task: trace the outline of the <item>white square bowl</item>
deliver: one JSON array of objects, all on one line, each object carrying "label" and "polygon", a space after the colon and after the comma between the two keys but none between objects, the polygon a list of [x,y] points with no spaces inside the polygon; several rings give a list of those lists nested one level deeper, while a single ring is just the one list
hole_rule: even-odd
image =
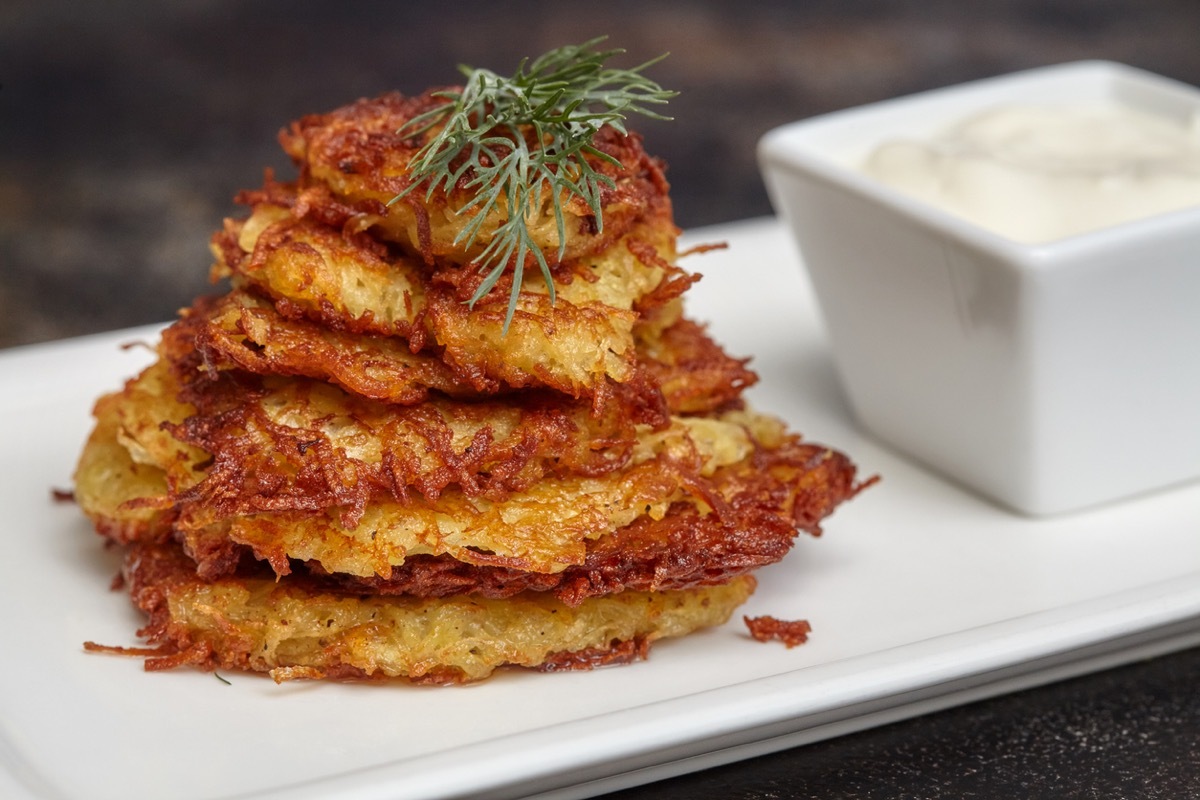
[{"label": "white square bowl", "polygon": [[1200,90],[1115,63],[1088,61],[1043,68],[877,103],[785,125],[762,137],[759,162],[774,206],[793,231],[829,333],[840,380],[859,424],[888,445],[1009,508],[1034,516],[1067,512],[1200,478],[1200,206],[1042,244],[1020,244],[894,190],[864,175],[858,167],[877,144],[900,137],[928,138],[950,124],[995,105],[1110,101],[1184,120],[1200,111]]}]

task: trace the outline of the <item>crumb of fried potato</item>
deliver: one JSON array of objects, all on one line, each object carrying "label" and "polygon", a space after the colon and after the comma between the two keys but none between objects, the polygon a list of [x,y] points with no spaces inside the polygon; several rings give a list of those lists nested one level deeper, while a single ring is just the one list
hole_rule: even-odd
[{"label": "crumb of fried potato", "polygon": [[812,629],[810,623],[806,620],[781,620],[768,615],[756,617],[743,616],[743,619],[752,637],[757,641],[764,642],[775,639],[783,642],[789,649],[805,643]]}]

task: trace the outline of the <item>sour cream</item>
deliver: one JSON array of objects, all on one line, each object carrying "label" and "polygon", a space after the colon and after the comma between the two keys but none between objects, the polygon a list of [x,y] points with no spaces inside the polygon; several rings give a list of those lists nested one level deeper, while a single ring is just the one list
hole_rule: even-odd
[{"label": "sour cream", "polygon": [[996,108],[968,118],[930,139],[888,141],[871,153],[862,168],[867,174],[907,194],[961,216],[1002,235],[1026,243],[1042,243],[1200,204],[1200,131],[1197,126],[1117,105],[1081,105],[1066,107],[1019,106]]}]

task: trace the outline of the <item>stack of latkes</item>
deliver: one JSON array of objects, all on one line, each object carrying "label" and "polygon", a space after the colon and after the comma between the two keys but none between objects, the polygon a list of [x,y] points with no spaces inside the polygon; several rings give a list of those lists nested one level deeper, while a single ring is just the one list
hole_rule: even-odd
[{"label": "stack of latkes", "polygon": [[505,663],[548,670],[582,668],[643,658],[653,641],[723,623],[754,589],[753,570],[783,558],[799,529],[816,535],[820,520],[856,491],[854,467],[843,455],[788,434],[778,421],[747,410],[739,396],[756,378],[681,313],[680,297],[695,279],[676,265],[676,235],[662,165],[643,151],[640,138],[605,127],[593,144],[616,161],[588,156],[613,183],[602,194],[602,226],[585,203],[568,198],[561,228],[550,206],[530,209],[529,231],[552,265],[555,300],[537,268],[528,270],[507,326],[512,270],[474,304],[468,303],[485,277],[474,262],[501,220],[487,220],[469,249],[456,242],[468,218],[460,191],[410,191],[409,161],[431,133],[405,137],[396,132],[439,100],[428,94],[413,98],[389,95],[301,119],[281,134],[281,144],[299,168],[294,184],[274,181],[238,197],[250,212],[213,236],[214,276],[229,279],[229,293],[198,301],[161,335],[156,363],[95,405],[96,426],[77,467],[76,498],[101,534],[126,549],[123,583],[146,616],[146,648],[98,647],[145,655],[147,668],[245,669],[287,678],[399,677],[436,683],[480,680]]}]

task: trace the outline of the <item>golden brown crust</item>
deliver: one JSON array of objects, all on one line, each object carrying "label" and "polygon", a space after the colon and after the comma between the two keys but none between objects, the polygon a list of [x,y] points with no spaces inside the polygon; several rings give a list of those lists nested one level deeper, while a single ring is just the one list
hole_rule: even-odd
[{"label": "golden brown crust", "polygon": [[[431,264],[438,258],[462,264],[474,259],[488,242],[501,219],[488,220],[472,248],[465,248],[459,236],[469,216],[455,213],[470,201],[471,194],[465,188],[475,175],[464,173],[450,194],[439,189],[428,196],[425,185],[417,187],[400,202],[388,204],[414,182],[408,167],[415,153],[437,132],[436,128],[418,136],[402,136],[397,132],[416,116],[446,102],[431,91],[412,98],[395,93],[363,99],[330,112],[305,116],[280,133],[281,145],[300,169],[300,188],[321,187],[360,217],[360,225],[370,227],[379,237],[399,244]],[[607,126],[593,139],[593,146],[616,162],[588,155],[588,164],[614,184],[602,188],[603,231],[584,201],[572,197],[564,203],[566,240],[563,261],[577,260],[607,248],[654,205],[667,206],[668,187],[661,163],[645,154],[639,135],[625,135]],[[555,262],[560,243],[553,214],[543,207],[531,210],[530,227],[536,244]]]},{"label": "golden brown crust", "polygon": [[583,668],[645,656],[652,642],[725,622],[754,589],[754,579],[747,576],[722,585],[678,592],[628,593],[568,606],[545,594],[514,595],[502,601],[463,597],[431,598],[353,596],[328,592],[297,576],[278,583],[268,576],[245,574],[210,582],[197,579],[190,560],[170,544],[135,544],[128,550],[123,574],[134,603],[149,619],[138,633],[151,647],[124,648],[93,645],[88,649],[144,656],[146,669],[154,671],[189,666],[207,670],[232,669],[269,673],[275,680],[401,678],[423,683],[458,683],[482,679],[504,664],[536,668]]},{"label": "golden brown crust", "polygon": [[641,362],[664,396],[667,407],[677,414],[708,413],[737,404],[745,390],[757,382],[757,375],[748,367],[749,359],[738,359],[730,356],[706,334],[704,327],[687,319],[680,319],[654,336],[640,336],[638,347]]},{"label": "golden brown crust", "polygon": [[774,639],[783,642],[789,649],[805,643],[812,630],[810,623],[806,620],[782,620],[768,615],[755,617],[744,616],[743,620],[753,638],[757,641],[766,642]]},{"label": "golden brown crust", "polygon": [[239,199],[251,205],[251,215],[241,220],[228,219],[211,240],[214,256],[213,277],[235,276],[240,284],[252,286],[272,299],[281,313],[290,318],[307,318],[333,330],[421,339],[419,320],[429,282],[428,270],[409,257],[395,253],[366,234],[330,224],[298,199],[293,187],[269,182],[261,193],[244,193]]},{"label": "golden brown crust", "polygon": [[[137,463],[119,440],[121,393],[113,393],[99,398],[94,408],[96,423],[83,448],[74,475],[74,498],[81,510],[94,524],[99,534],[118,543],[163,539],[169,535],[172,516],[155,501],[167,495],[167,484],[165,472],[155,465]],[[138,505],[137,500],[151,500],[148,504]]]},{"label": "golden brown crust", "polygon": [[[439,492],[437,499],[408,498],[403,504],[364,494],[361,504],[336,505],[336,485],[301,491],[307,484],[279,466],[280,454],[300,449],[247,439],[226,454],[229,472],[209,458],[201,464],[218,480],[170,490],[158,482],[130,496],[150,495],[148,506],[163,516],[144,534],[156,539],[172,528],[207,579],[231,573],[251,553],[285,576],[297,560],[310,562],[308,569],[333,574],[340,586],[363,592],[429,594],[470,591],[496,597],[527,589],[555,592],[565,603],[630,588],[654,590],[717,582],[781,559],[798,528],[817,534],[821,520],[857,490],[854,468],[844,456],[786,435],[769,419],[739,412],[720,420],[701,418],[680,420],[670,429],[637,441],[636,464],[608,477],[543,480],[501,500],[471,499],[459,489]],[[99,437],[85,454],[84,463],[95,462],[93,446],[110,458],[99,474],[121,473],[130,462],[129,453]],[[103,531],[125,519],[119,504],[114,508],[87,508]],[[170,461],[178,450],[156,451],[152,442],[146,456]],[[346,472],[329,461],[314,480]],[[81,467],[81,486],[95,483]],[[256,464],[260,472],[245,474],[245,465]]]},{"label": "golden brown crust", "polygon": [[632,222],[610,246],[583,259],[569,260],[555,267],[556,298],[552,301],[537,269],[526,271],[512,320],[506,330],[512,275],[501,277],[494,290],[472,305],[468,304],[483,278],[479,271],[440,261],[429,267],[386,246],[347,222],[337,225],[336,214],[315,205],[294,187],[269,181],[263,190],[242,197],[253,209],[247,220],[229,220],[213,240],[214,277],[233,276],[238,286],[251,286],[271,299],[279,313],[291,320],[310,320],[333,331],[404,338],[411,352],[432,352],[463,382],[474,385],[496,380],[511,388],[548,388],[578,397],[594,398],[611,381],[622,383],[637,379],[633,328],[643,315],[677,297],[692,281],[673,261],[676,230],[668,214],[658,207]]},{"label": "golden brown crust", "polygon": [[752,459],[719,471],[704,489],[714,504],[714,512],[704,513],[691,503],[676,503],[661,520],[645,516],[610,535],[589,541],[583,563],[549,574],[469,564],[445,558],[419,556],[392,570],[390,579],[329,575],[313,564],[307,570],[350,592],[428,596],[471,593],[499,599],[523,591],[549,591],[571,606],[588,598],[626,590],[659,591],[720,583],[778,561],[789,552],[798,529],[819,536],[821,522],[838,505],[860,491],[853,465],[843,455],[819,446],[792,441],[774,451],[758,450]]},{"label": "golden brown crust", "polygon": [[219,373],[214,380],[192,372],[193,382],[181,385],[165,362],[157,362],[129,385],[119,406],[126,432],[137,440],[147,462],[167,472],[173,502],[211,519],[263,512],[345,510],[358,517],[366,503],[386,498],[405,504],[413,495],[435,500],[450,486],[470,497],[499,501],[546,478],[597,477],[625,468],[639,439],[641,411],[612,401],[599,416],[586,405],[555,395],[528,396],[521,405],[492,400],[460,401],[440,395],[416,406],[394,406],[353,396],[322,382]]},{"label": "golden brown crust", "polygon": [[207,506],[184,506],[174,529],[183,536],[217,536],[251,547],[257,557],[268,560],[280,575],[288,575],[291,559],[316,560],[332,571],[352,574],[389,576],[393,569],[417,553],[445,554],[468,563],[502,565],[527,571],[550,572],[581,560],[586,540],[606,535],[642,513],[662,514],[680,491],[680,480],[667,459],[658,458],[602,478],[572,478],[542,481],[522,492],[497,501],[469,497],[457,490],[444,491],[435,501],[415,496],[404,502],[373,500],[356,516],[332,508],[322,512],[283,512],[248,514],[213,520]]},{"label": "golden brown crust", "polygon": [[[469,381],[451,371],[434,353],[413,353],[401,339],[328,329],[305,319],[290,320],[280,315],[273,305],[248,291],[234,291],[224,296],[200,299],[165,333],[169,358],[185,360],[193,350],[201,361],[189,360],[189,368],[209,371],[239,369],[262,375],[299,376],[330,382],[355,395],[383,402],[410,406],[427,400],[431,391],[462,398],[500,394],[501,384],[477,371]],[[653,410],[660,394],[666,410],[673,414],[707,413],[736,405],[745,389],[757,383],[757,376],[748,366],[749,359],[733,358],[706,334],[704,327],[684,318],[671,317],[664,325],[649,322],[635,329],[639,372],[632,381],[598,391],[598,408],[615,396],[622,403],[636,402],[642,412],[641,422],[660,425],[662,414]]]},{"label": "golden brown crust", "polygon": [[[753,570],[784,558],[799,530],[818,536],[823,518],[863,488],[846,456],[787,433],[780,421],[744,409],[741,394],[757,377],[683,316],[681,297],[698,278],[677,266],[676,230],[661,165],[645,154],[639,137],[603,128],[586,158],[613,183],[602,190],[603,224],[579,198],[539,196],[526,215],[534,244],[549,263],[553,292],[530,254],[523,265],[510,264],[487,294],[478,257],[504,219],[494,210],[473,242],[462,241],[471,176],[428,193],[409,172],[412,157],[434,131],[402,136],[396,130],[442,101],[429,92],[416,98],[386,95],[299,120],[279,136],[300,172],[293,184],[267,177],[261,188],[238,195],[250,213],[214,234],[212,278],[231,281],[227,295],[195,302],[161,337],[159,360],[95,406],[96,426],[79,461],[74,496],[101,534],[128,548],[123,580],[146,619],[147,648],[88,645],[89,650],[145,655],[147,670],[187,666],[268,672],[275,680],[402,678],[422,684],[477,680],[508,663],[554,672],[643,659],[653,641],[723,623],[754,588]],[[750,630],[795,642],[800,625],[759,621]],[[552,207],[563,200],[561,227]]]},{"label": "golden brown crust", "polygon": [[467,379],[449,369],[434,353],[413,353],[405,341],[392,337],[355,334],[323,327],[306,319],[285,319],[270,303],[246,291],[233,291],[224,296],[199,300],[166,335],[180,338],[180,347],[194,347],[209,369],[241,369],[255,374],[305,377],[330,382],[360,397],[402,405],[413,405],[427,400],[433,390],[456,398],[498,393],[499,383],[478,372]]},{"label": "golden brown crust", "polygon": [[[247,348],[238,358],[264,369],[282,368],[286,376],[259,376],[232,369],[210,347],[211,316],[198,309],[163,333],[163,360],[125,388],[125,418],[138,420],[160,440],[165,433],[209,456],[196,488],[173,482],[178,491],[190,490],[189,502],[224,503],[220,515],[287,510],[318,510],[333,506],[359,508],[374,496],[406,500],[411,489],[433,499],[450,484],[470,495],[498,499],[546,477],[595,476],[625,467],[641,427],[664,430],[669,420],[656,386],[640,381],[609,389],[600,408],[548,392],[526,391],[517,403],[512,396],[455,398],[429,392],[423,384],[445,379],[431,364],[409,362],[404,353],[388,353],[369,337],[345,337],[340,350],[308,359],[311,348],[298,346],[264,364],[266,348]],[[355,372],[357,365],[337,358],[352,346],[383,373],[401,371],[410,381],[393,389],[425,400],[403,408],[346,392],[321,381],[287,377],[286,371],[322,373],[338,370],[346,383],[362,387],[371,380]],[[166,441],[160,466],[169,470],[177,447]],[[297,339],[325,344],[316,328]]]}]

